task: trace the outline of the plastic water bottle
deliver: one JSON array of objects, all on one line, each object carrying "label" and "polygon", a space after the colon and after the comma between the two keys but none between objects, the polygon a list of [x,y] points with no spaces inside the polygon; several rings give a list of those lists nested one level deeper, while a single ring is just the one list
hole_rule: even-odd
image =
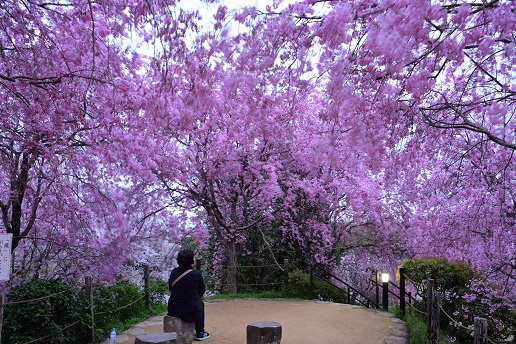
[{"label": "plastic water bottle", "polygon": [[117,333],[116,335],[116,330],[117,329],[113,328],[110,334],[110,342],[108,343],[112,344],[116,344],[116,339]]}]

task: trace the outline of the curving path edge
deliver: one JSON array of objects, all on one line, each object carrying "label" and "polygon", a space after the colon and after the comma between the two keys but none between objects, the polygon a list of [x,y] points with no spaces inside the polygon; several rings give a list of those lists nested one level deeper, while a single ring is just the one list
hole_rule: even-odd
[{"label": "curving path edge", "polygon": [[[205,343],[210,344],[241,344],[246,342],[246,324],[257,321],[276,321],[282,324],[283,334],[281,344],[409,344],[409,329],[405,322],[397,318],[393,314],[373,309],[358,306],[320,301],[314,301],[295,299],[231,299],[229,300],[210,300],[205,303],[206,319],[206,330],[213,336]],[[134,344],[134,338],[139,334],[163,331],[163,316],[153,317],[118,335],[116,344]]]}]

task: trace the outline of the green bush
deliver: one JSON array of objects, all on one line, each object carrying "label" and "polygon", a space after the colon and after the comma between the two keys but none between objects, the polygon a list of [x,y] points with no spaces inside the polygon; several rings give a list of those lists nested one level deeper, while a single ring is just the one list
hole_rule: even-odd
[{"label": "green bush", "polygon": [[435,280],[435,289],[441,293],[445,292],[449,293],[461,291],[468,285],[471,279],[475,277],[476,273],[465,263],[457,261],[449,261],[445,258],[438,258],[426,257],[428,258],[414,259],[407,259],[403,261],[400,267],[405,269],[406,274],[414,281],[420,284],[425,280],[432,278]]},{"label": "green bush", "polygon": [[[502,298],[486,295],[493,295],[489,291],[496,290],[496,286],[489,285],[482,277],[466,264],[462,262],[450,261],[444,258],[422,258],[420,259],[407,259],[399,266],[404,268],[409,278],[415,282],[417,290],[423,298],[415,305],[421,309],[426,310],[426,291],[423,282],[432,277],[435,281],[435,288],[440,295],[443,309],[456,320],[466,327],[472,325],[475,315],[489,319],[488,334],[491,338],[504,339],[513,334],[516,326],[516,315]],[[471,332],[460,327],[455,327],[442,311],[440,321],[441,328],[459,343],[469,343],[471,339]],[[478,288],[472,288],[472,283],[483,286],[484,290]]]},{"label": "green bush", "polygon": [[[84,290],[79,290],[63,282],[55,280],[33,280],[12,289],[7,296],[8,303],[41,298],[45,299],[24,303],[6,305],[4,312],[4,319],[2,337],[2,343],[25,343],[49,335],[48,337],[38,342],[38,344],[79,344],[86,343],[91,324],[90,313],[90,306]],[[94,308],[95,316],[95,333],[97,341],[107,337],[114,326],[119,332],[130,327],[152,315],[163,314],[166,310],[166,304],[157,303],[149,313],[146,309],[144,298],[132,303],[143,296],[143,291],[137,286],[126,281],[122,281],[112,286],[101,285],[95,286],[93,296]],[[151,282],[151,296],[158,300],[163,300],[166,283],[162,281]],[[63,331],[62,329],[77,321],[77,324]],[[57,294],[49,298],[44,297]]]},{"label": "green bush", "polygon": [[96,338],[102,338],[109,335],[112,327],[119,327],[118,325],[119,313],[112,311],[118,308],[117,298],[115,293],[115,289],[113,286],[99,285],[94,290],[93,299],[94,297],[94,307],[95,313],[102,313],[104,314],[95,315],[95,322]]},{"label": "green bush", "polygon": [[[117,304],[118,308],[125,307],[119,310],[119,317],[123,319],[129,318],[135,315],[139,315],[145,313],[145,299],[140,297],[144,296],[143,295],[143,291],[137,286],[127,281],[121,281],[114,286]],[[140,299],[138,302],[133,303],[136,299]],[[130,306],[126,306],[130,304]]]},{"label": "green bush", "polygon": [[[426,309],[426,286],[423,282],[431,278],[434,279],[434,287],[440,295],[443,309],[449,314],[460,311],[460,305],[457,301],[457,296],[464,295],[467,289],[471,279],[475,276],[475,272],[467,265],[463,262],[449,261],[445,258],[437,258],[428,257],[417,259],[408,259],[402,262],[401,267],[405,268],[405,272],[412,281],[416,282],[415,286],[422,299],[415,305],[421,309]],[[466,342],[471,339],[469,333],[460,329],[450,325],[450,321],[441,311],[440,324],[441,328],[448,332],[460,342]]]},{"label": "green bush", "polygon": [[145,301],[146,300],[142,299],[134,303],[132,303],[143,295],[141,290],[135,285],[127,281],[122,281],[112,286],[99,286],[94,289],[94,304],[96,313],[104,313],[95,316],[95,320],[96,336],[100,338],[107,336],[113,327],[117,328],[124,327],[123,323],[129,319],[136,317],[140,317],[146,314]]},{"label": "green bush", "polygon": [[[310,295],[310,279],[309,274],[302,272],[294,272],[289,274],[289,283],[287,287],[284,287],[283,292],[285,296],[289,298],[298,298],[309,299]],[[316,278],[314,278],[314,295],[322,300],[343,303],[347,303],[347,294],[344,292],[332,286],[327,283]]]},{"label": "green bush", "polygon": [[[40,298],[44,299],[23,303],[7,305],[4,311],[4,319],[2,337],[2,343],[23,343],[49,335],[51,335],[37,343],[50,344],[58,344],[65,343],[78,344],[86,342],[87,329],[89,318],[87,301],[83,294],[79,293],[67,284],[56,280],[34,280],[13,288],[7,296],[8,302],[15,302]],[[60,331],[76,321],[80,322],[66,330]],[[59,293],[60,294],[47,298],[43,297]]]},{"label": "green bush", "polygon": [[151,301],[153,305],[156,305],[165,303],[165,298],[169,293],[169,291],[168,282],[161,280],[150,280]]}]

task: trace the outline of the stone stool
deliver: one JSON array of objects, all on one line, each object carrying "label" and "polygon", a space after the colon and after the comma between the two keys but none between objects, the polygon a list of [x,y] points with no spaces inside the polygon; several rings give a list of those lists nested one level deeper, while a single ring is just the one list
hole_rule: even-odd
[{"label": "stone stool", "polygon": [[177,344],[177,337],[175,333],[153,333],[149,334],[144,334],[137,336],[135,340],[135,344]]},{"label": "stone stool", "polygon": [[280,344],[281,340],[282,332],[282,328],[280,323],[267,321],[265,322],[256,322],[252,323],[247,326],[247,344]]},{"label": "stone stool", "polygon": [[164,333],[168,333],[175,332],[177,335],[177,344],[190,344],[193,342],[195,330],[195,323],[189,323],[183,321],[179,318],[166,315],[164,316],[163,331]]}]

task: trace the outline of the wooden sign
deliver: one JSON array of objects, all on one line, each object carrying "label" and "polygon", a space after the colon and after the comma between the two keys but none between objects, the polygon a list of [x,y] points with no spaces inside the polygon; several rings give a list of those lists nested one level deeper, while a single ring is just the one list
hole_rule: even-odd
[{"label": "wooden sign", "polygon": [[12,236],[12,234],[0,234],[0,280],[4,281],[9,280],[10,275],[11,263]]}]

